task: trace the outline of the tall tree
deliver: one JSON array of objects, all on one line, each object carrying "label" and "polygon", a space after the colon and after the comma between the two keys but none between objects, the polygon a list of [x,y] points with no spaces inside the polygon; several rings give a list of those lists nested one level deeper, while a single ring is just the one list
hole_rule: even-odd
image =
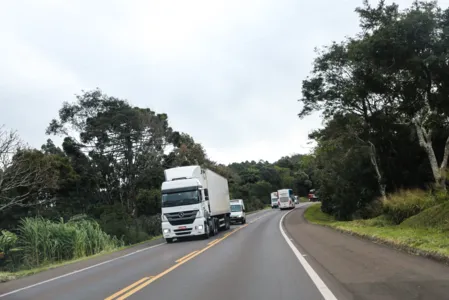
[{"label": "tall tree", "polygon": [[89,91],[77,96],[77,101],[73,103],[65,103],[59,112],[59,120],[53,120],[47,130],[47,134],[60,134],[69,135],[70,129],[75,130],[79,135],[79,139],[69,136],[75,141],[79,148],[88,154],[101,178],[100,187],[107,191],[109,203],[113,203],[116,198],[132,212],[135,213],[135,202],[138,192],[137,188],[141,177],[153,167],[161,165],[165,148],[170,144],[178,144],[179,134],[168,125],[168,119],[166,114],[157,114],[149,109],[144,109],[130,106],[127,101],[108,96],[98,89],[93,91]]}]

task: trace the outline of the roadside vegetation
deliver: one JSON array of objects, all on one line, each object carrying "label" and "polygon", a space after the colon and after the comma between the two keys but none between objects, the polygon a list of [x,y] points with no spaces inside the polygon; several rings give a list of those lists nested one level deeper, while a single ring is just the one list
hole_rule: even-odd
[{"label": "roadside vegetation", "polygon": [[334,42],[318,50],[312,73],[303,83],[302,109],[299,114],[302,119],[315,111],[323,112],[325,126],[309,135],[317,144],[314,153],[313,183],[319,190],[321,206],[313,206],[306,211],[306,218],[312,222],[332,227],[413,251],[445,257],[449,256],[449,240],[448,236],[449,212],[447,188],[449,145],[449,104],[447,96],[449,90],[448,55],[449,40],[448,36],[449,10],[440,8],[436,2],[416,2],[409,8],[400,8],[395,4],[387,5],[383,0],[373,7],[366,1],[356,11],[360,19],[360,32],[355,36]]}]

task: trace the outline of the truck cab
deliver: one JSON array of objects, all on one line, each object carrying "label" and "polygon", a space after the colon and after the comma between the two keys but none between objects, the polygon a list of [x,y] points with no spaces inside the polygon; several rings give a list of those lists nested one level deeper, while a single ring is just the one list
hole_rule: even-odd
[{"label": "truck cab", "polygon": [[231,215],[230,214],[231,219],[231,223],[236,223],[245,224],[246,222],[246,211],[243,200],[241,199],[235,199],[230,201]]}]

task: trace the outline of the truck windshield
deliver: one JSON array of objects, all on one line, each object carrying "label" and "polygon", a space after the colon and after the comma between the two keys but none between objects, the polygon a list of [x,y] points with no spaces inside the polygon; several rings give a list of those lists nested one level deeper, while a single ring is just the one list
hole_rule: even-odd
[{"label": "truck windshield", "polygon": [[194,190],[192,191],[183,191],[171,193],[163,193],[162,196],[162,207],[169,207],[180,206],[185,205],[196,204],[200,202],[200,199],[198,190]]},{"label": "truck windshield", "polygon": [[273,202],[277,202],[279,200],[276,198],[272,198],[271,201]]},{"label": "truck windshield", "polygon": [[242,210],[242,206],[237,204],[235,205],[231,205],[231,212],[241,212]]}]

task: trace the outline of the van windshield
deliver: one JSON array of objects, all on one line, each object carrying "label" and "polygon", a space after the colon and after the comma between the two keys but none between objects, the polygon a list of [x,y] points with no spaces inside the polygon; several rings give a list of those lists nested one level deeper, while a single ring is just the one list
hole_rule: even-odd
[{"label": "van windshield", "polygon": [[169,193],[164,193],[163,191],[162,198],[162,207],[169,207],[180,206],[185,205],[196,204],[200,202],[200,195],[198,190],[193,190],[189,191],[180,191]]},{"label": "van windshield", "polygon": [[235,205],[231,205],[231,212],[241,212],[242,210],[242,206],[238,204],[233,204]]}]

